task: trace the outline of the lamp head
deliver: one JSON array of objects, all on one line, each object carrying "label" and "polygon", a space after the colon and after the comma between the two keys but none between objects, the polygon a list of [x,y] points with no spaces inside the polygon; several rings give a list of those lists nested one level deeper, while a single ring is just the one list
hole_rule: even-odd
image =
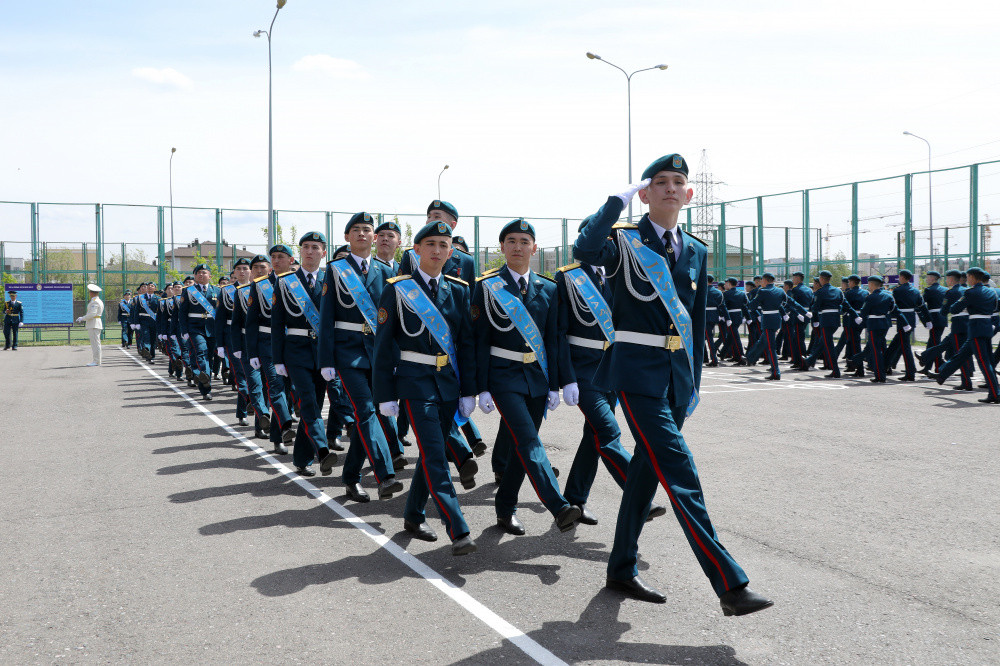
[{"label": "lamp head", "polygon": [[253,33],[253,35],[254,37],[259,38],[262,34],[265,31],[259,30],[258,30]]},{"label": "lamp head", "polygon": [[586,55],[588,59],[596,59],[600,60],[601,58],[600,56],[591,52],[587,52]]},{"label": "lamp head", "polygon": [[661,64],[655,67],[660,70],[664,70],[668,69],[668,65],[664,64]]},{"label": "lamp head", "polygon": [[912,133],[908,131],[904,131],[903,134],[906,135],[912,135]]},{"label": "lamp head", "polygon": [[446,166],[445,164],[443,170],[447,170],[449,167],[450,166],[446,164]]},{"label": "lamp head", "polygon": [[172,154],[176,152],[176,148],[172,146],[171,151]]},{"label": "lamp head", "polygon": [[277,9],[279,10],[284,7],[287,1],[288,0],[278,0],[277,3]]}]

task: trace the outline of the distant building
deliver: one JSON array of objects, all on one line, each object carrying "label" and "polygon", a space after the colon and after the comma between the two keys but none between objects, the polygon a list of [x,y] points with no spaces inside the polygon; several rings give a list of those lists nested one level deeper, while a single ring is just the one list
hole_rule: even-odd
[{"label": "distant building", "polygon": [[[181,247],[177,247],[172,253],[169,249],[165,254],[165,261],[168,266],[174,266],[181,273],[189,272],[197,263],[196,257],[199,255],[213,264],[217,248],[214,240],[201,242],[196,238],[193,242]],[[230,245],[223,239],[222,244],[222,265],[228,268],[237,258],[245,258],[252,259],[258,252],[246,250],[246,246],[239,247]]]}]

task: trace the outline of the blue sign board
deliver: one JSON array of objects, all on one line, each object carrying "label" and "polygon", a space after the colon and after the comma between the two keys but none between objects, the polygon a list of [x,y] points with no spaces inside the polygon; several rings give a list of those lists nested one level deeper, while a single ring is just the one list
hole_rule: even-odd
[{"label": "blue sign board", "polygon": [[4,295],[5,301],[9,300],[8,290],[14,289],[17,293],[17,299],[23,303],[24,316],[23,323],[27,326],[35,326],[70,325],[74,322],[73,311],[73,285],[68,283],[55,283],[35,284],[9,283],[4,285]]}]

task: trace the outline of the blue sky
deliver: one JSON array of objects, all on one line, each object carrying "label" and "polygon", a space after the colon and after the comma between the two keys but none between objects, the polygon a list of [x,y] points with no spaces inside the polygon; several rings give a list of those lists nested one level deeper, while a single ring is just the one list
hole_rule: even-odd
[{"label": "blue sky", "polygon": [[[277,19],[274,36],[275,198],[277,208],[417,213],[436,195],[437,174],[447,162],[441,192],[465,214],[581,218],[627,185],[625,79],[620,73],[583,55],[591,50],[629,70],[665,63],[670,69],[639,73],[632,81],[634,174],[660,154],[681,151],[696,170],[703,148],[726,200],[925,169],[926,146],[902,133],[905,128],[931,140],[939,167],[1000,158],[1000,96],[995,39],[1000,32],[1000,11],[987,2],[753,2],[680,3],[676,2],[342,2],[290,0]],[[174,203],[179,206],[266,208],[267,100],[266,40],[250,36],[274,15],[273,1],[38,2],[7,6],[0,31],[0,201],[167,203],[169,149],[174,145]],[[49,240],[90,241],[92,211],[43,207],[43,232]],[[106,241],[155,239],[148,213],[110,213]],[[935,219],[961,221],[968,184],[942,177]],[[0,238],[26,241],[29,230],[22,207],[0,205]],[[212,236],[211,215],[176,212],[179,239]],[[228,238],[251,243],[264,216],[226,214]],[[890,188],[862,204],[871,215],[892,213],[903,205]],[[842,223],[844,195],[834,192],[820,225]],[[981,192],[1000,194],[1000,168],[984,169]],[[915,180],[915,217],[926,216],[926,182]],[[895,232],[870,230],[874,250],[885,251]],[[774,221],[796,216],[792,207],[775,207]],[[316,216],[288,216],[301,228],[315,224]],[[559,230],[543,223],[547,239]]]}]

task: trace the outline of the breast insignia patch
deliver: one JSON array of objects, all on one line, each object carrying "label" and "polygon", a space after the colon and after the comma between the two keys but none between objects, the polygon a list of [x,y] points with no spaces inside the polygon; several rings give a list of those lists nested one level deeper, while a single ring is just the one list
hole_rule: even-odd
[{"label": "breast insignia patch", "polygon": [[379,308],[378,313],[378,324],[384,324],[388,318],[388,314],[385,308]]},{"label": "breast insignia patch", "polygon": [[474,304],[471,308],[471,314],[473,321],[478,320],[480,313],[481,315],[479,306]]}]

